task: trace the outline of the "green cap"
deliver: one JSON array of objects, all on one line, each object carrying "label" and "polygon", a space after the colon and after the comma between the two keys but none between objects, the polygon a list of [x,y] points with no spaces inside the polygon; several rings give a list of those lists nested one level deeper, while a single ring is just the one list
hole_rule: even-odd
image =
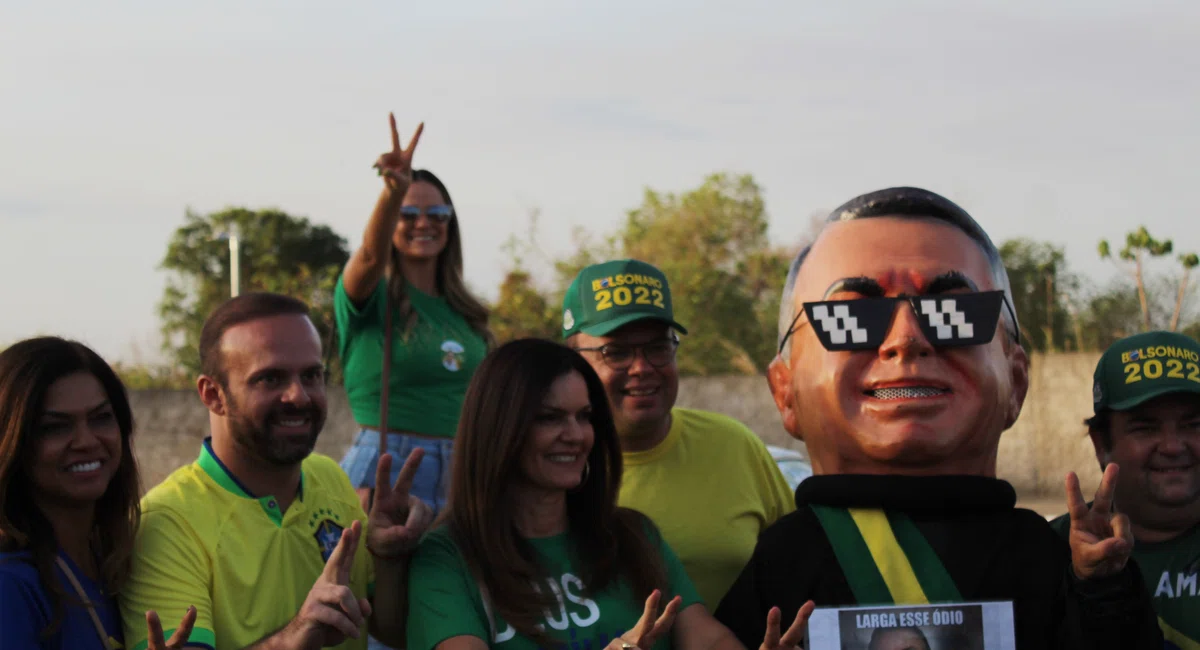
[{"label": "green cap", "polygon": [[1106,409],[1121,411],[1130,409],[1151,399],[1170,393],[1189,393],[1200,394],[1200,342],[1186,335],[1164,331],[1150,331],[1118,340],[1105,351],[1098,362],[1094,375],[1093,392],[1094,411],[1098,413]]},{"label": "green cap", "polygon": [[581,331],[594,336],[604,336],[629,323],[646,319],[658,320],[670,325],[683,334],[687,333],[686,329],[674,320],[670,291],[666,277],[659,269],[647,263],[631,259],[622,259],[592,265],[582,269],[569,286],[564,296],[562,330],[564,339]]}]

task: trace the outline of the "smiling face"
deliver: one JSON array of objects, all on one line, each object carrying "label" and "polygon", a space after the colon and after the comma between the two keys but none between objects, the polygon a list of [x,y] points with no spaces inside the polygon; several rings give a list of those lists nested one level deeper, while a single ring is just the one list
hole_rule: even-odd
[{"label": "smiling face", "polygon": [[[599,376],[605,388],[618,433],[623,436],[660,428],[666,423],[678,395],[679,377],[670,326],[658,320],[641,320],[622,327],[605,336],[594,336],[581,332],[574,336],[572,346],[579,350]],[[632,355],[628,367],[618,370],[613,368],[598,349],[609,345],[610,355],[621,360]],[[659,368],[647,361],[647,353],[660,364]]]},{"label": "smiling face", "polygon": [[404,257],[415,259],[436,259],[446,247],[449,236],[449,205],[435,185],[423,181],[417,181],[412,184],[406,193],[401,208],[402,217],[393,236],[393,245]]},{"label": "smiling face", "polygon": [[586,462],[594,442],[594,432],[592,424],[592,410],[586,381],[579,372],[573,371],[556,379],[544,399],[541,408],[535,417],[533,426],[520,452],[520,471],[523,483],[542,491],[562,491],[574,489],[581,483]]},{"label": "smiling face", "polygon": [[1101,463],[1116,462],[1120,469],[1116,498],[1134,519],[1169,520],[1184,517],[1192,521],[1200,520],[1200,395],[1180,393],[1158,397],[1127,411],[1116,411],[1111,414],[1110,433],[1111,446],[1106,448],[1099,436],[1093,435]]},{"label": "smiling face", "polygon": [[[822,346],[805,315],[795,324],[788,363],[775,359],[767,376],[787,430],[805,442],[816,474],[851,473],[971,474],[993,476],[1000,433],[1016,421],[1027,387],[1028,361],[1020,347],[1010,342],[1001,320],[990,343],[956,348],[936,348],[928,341],[910,304],[897,302],[889,330],[877,350],[829,351]],[[813,246],[796,279],[793,308],[800,314],[804,302],[904,295],[948,294],[996,290],[985,254],[965,233],[946,223],[927,219],[875,217],[829,224]]]},{"label": "smiling face", "polygon": [[306,315],[280,315],[255,320],[230,327],[220,339],[220,352],[225,381],[217,382],[215,378],[201,377],[200,395],[212,413],[225,418],[225,428],[241,449],[262,461],[279,466],[298,464],[312,452],[326,417],[326,399],[321,344],[318,332]]},{"label": "smiling face", "polygon": [[80,372],[63,377],[52,384],[47,391],[43,409],[35,425],[33,446],[27,469],[37,500],[68,507],[94,504],[104,494],[121,464],[123,437],[117,419],[102,384],[93,374]]}]

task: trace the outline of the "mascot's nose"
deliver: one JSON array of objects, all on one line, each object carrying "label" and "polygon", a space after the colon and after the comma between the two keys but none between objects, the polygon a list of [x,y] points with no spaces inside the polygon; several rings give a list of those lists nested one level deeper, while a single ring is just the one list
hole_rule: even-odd
[{"label": "mascot's nose", "polygon": [[901,360],[931,355],[935,350],[925,336],[912,305],[906,302],[899,302],[891,326],[879,350],[880,357],[886,359],[900,358]]}]

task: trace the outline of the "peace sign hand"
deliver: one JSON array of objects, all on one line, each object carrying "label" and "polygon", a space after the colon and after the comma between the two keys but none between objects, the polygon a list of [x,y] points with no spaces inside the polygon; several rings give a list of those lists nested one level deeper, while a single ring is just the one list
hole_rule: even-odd
[{"label": "peace sign hand", "polygon": [[386,186],[392,190],[406,190],[411,181],[412,161],[414,152],[423,130],[423,122],[419,124],[407,148],[401,149],[394,115],[389,112],[389,121],[391,130],[392,150],[381,155],[374,166],[380,176],[384,177]]},{"label": "peace sign hand", "polygon": [[1074,472],[1068,472],[1066,479],[1067,501],[1070,519],[1069,545],[1071,549],[1073,566],[1076,576],[1084,580],[1111,576],[1123,570],[1132,552],[1134,540],[1128,518],[1123,514],[1113,512],[1113,499],[1119,468],[1115,463],[1110,463],[1106,468],[1090,510],[1083,499],[1078,479]]},{"label": "peace sign hand", "polygon": [[337,545],[327,561],[321,574],[314,584],[296,617],[289,626],[295,636],[288,646],[308,648],[319,642],[319,647],[330,647],[344,642],[347,637],[358,639],[361,635],[361,628],[371,614],[371,605],[367,599],[357,599],[349,587],[351,572],[361,530],[361,522],[354,520],[349,528],[344,529]]},{"label": "peace sign hand", "polygon": [[164,632],[157,613],[153,610],[145,612],[148,632],[148,641],[147,650],[177,650],[182,648],[189,638],[197,616],[197,611],[194,606],[190,606],[184,616],[176,630],[169,641],[164,641]]},{"label": "peace sign hand", "polygon": [[391,455],[386,453],[380,457],[377,467],[375,499],[368,517],[366,545],[371,554],[380,559],[396,559],[411,552],[417,545],[433,518],[432,509],[418,497],[409,494],[413,480],[424,454],[423,448],[416,448],[411,453],[399,473],[395,485],[388,484],[392,459]]},{"label": "peace sign hand", "polygon": [[781,611],[779,607],[772,607],[768,614],[766,631],[760,650],[785,650],[798,648],[803,638],[807,622],[812,612],[815,608],[815,603],[810,600],[805,603],[798,611],[793,623],[784,634],[780,636]]},{"label": "peace sign hand", "polygon": [[611,641],[605,650],[622,650],[631,647],[640,650],[651,650],[659,638],[671,628],[682,599],[679,595],[668,603],[662,615],[655,619],[661,594],[656,588],[646,600],[643,615],[631,630]]}]

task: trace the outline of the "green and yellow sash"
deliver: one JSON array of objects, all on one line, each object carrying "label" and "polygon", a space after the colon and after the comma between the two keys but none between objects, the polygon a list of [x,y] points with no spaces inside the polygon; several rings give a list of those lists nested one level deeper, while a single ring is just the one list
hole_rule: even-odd
[{"label": "green and yellow sash", "polygon": [[1164,638],[1167,643],[1166,648],[1175,648],[1179,650],[1200,650],[1200,643],[1175,629],[1171,626],[1160,616],[1158,622]]},{"label": "green and yellow sash", "polygon": [[859,605],[914,605],[963,601],[953,580],[930,545],[909,517],[902,513],[876,509],[840,508],[818,505],[810,505],[820,522],[834,550],[837,560]]}]

